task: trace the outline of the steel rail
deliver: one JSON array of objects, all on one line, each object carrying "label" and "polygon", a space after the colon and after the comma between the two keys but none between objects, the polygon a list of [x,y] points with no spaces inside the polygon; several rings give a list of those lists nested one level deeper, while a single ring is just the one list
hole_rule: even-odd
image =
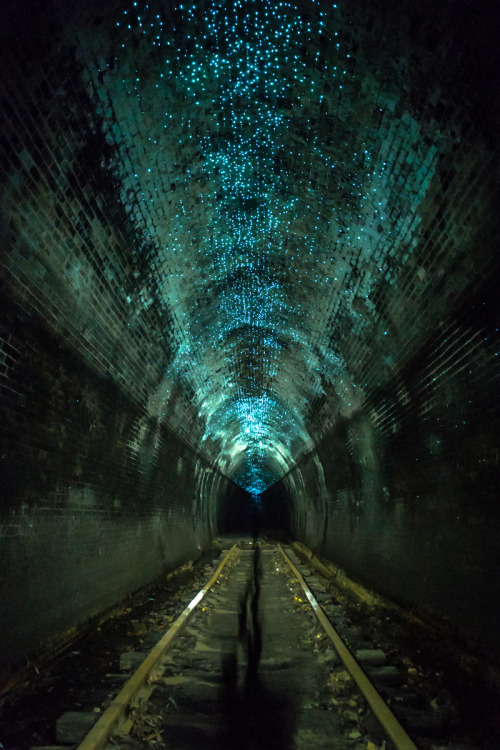
[{"label": "steel rail", "polygon": [[151,651],[133,675],[126,683],[79,745],[77,750],[102,750],[107,744],[111,736],[116,730],[120,723],[127,718],[127,711],[134,699],[145,686],[166,650],[180,633],[190,618],[194,610],[217,580],[224,567],[237,548],[235,543],[221,562],[211,578],[193,599]]},{"label": "steel rail", "polygon": [[282,554],[302,588],[313,610],[325,631],[333,643],[346,668],[360,689],[381,725],[398,750],[419,750],[416,746],[366,675],[325,614],[301,574],[290,559],[280,544],[277,544]]}]

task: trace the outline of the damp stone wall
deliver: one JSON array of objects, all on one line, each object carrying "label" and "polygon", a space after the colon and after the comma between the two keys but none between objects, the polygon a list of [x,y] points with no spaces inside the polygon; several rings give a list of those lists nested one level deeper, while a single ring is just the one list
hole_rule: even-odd
[{"label": "damp stone wall", "polygon": [[464,297],[461,306],[439,325],[413,359],[355,413],[340,422],[273,491],[274,497],[287,496],[291,501],[290,533],[345,570],[348,575],[423,616],[451,628],[451,633],[476,652],[499,661],[500,608],[497,595],[500,585],[500,515],[498,497],[500,474],[497,427],[500,407],[497,396],[500,318],[497,292],[499,279],[493,275],[482,287]]}]

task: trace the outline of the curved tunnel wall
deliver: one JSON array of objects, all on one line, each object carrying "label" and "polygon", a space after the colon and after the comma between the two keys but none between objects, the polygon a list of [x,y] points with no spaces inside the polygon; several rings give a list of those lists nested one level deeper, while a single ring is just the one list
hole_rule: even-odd
[{"label": "curved tunnel wall", "polygon": [[4,389],[2,432],[2,494],[0,524],[0,554],[2,562],[0,581],[0,621],[2,625],[0,668],[2,675],[67,640],[75,629],[157,576],[196,556],[217,533],[219,499],[230,482],[161,423],[111,379],[95,371],[36,315],[4,300],[5,318],[0,329],[8,389]]},{"label": "curved tunnel wall", "polygon": [[476,650],[499,661],[500,610],[497,593],[500,586],[500,533],[498,495],[500,472],[497,429],[500,406],[498,398],[500,305],[498,298],[499,275],[495,274],[486,282],[463,297],[459,310],[444,320],[408,364],[355,414],[340,423],[280,484],[293,496],[295,512],[290,532],[318,553],[338,564],[352,577],[423,615],[444,623],[453,623],[455,633]]},{"label": "curved tunnel wall", "polygon": [[0,403],[1,409],[0,496],[0,677],[62,644],[90,619],[161,574],[197,555],[217,533],[219,499],[229,483],[201,448],[202,431],[192,407],[192,392],[165,379],[170,355],[162,340],[162,330],[172,324],[146,300],[142,256],[108,164],[109,150],[72,60],[47,57],[43,39],[51,37],[50,16],[24,14],[21,4],[14,9],[27,46],[16,59],[25,59],[26,67],[2,63],[2,121],[0,146],[2,153],[0,234],[1,238]]},{"label": "curved tunnel wall", "polygon": [[1,420],[0,590],[4,672],[140,584],[191,556],[230,520],[223,501],[238,494],[224,473],[259,491],[286,470],[286,477],[263,497],[270,525],[300,538],[376,588],[441,617],[457,615],[463,631],[472,637],[470,612],[481,612],[480,647],[490,643],[498,618],[493,590],[498,581],[496,487],[498,480],[498,320],[495,292],[498,287],[498,26],[494,3],[436,2],[249,3],[260,23],[234,24],[252,39],[256,56],[241,66],[241,40],[220,29],[218,11],[244,12],[245,3],[209,3],[207,49],[196,36],[200,27],[191,3],[163,3],[151,22],[161,41],[175,51],[166,60],[136,17],[127,30],[122,3],[47,3],[11,2],[0,30],[1,162]]}]

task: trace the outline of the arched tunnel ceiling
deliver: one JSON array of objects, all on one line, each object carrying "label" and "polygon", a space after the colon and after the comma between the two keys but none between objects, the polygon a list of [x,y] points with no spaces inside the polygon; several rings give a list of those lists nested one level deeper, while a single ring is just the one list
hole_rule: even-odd
[{"label": "arched tunnel ceiling", "polygon": [[[93,8],[65,7],[63,46],[74,47],[113,154],[109,167],[119,182],[122,201],[141,241],[136,260],[140,284],[135,298],[128,297],[131,318],[154,306],[165,323],[161,336],[170,359],[153,400],[167,420],[177,387],[188,392],[202,425],[202,444],[221,470],[256,495],[283,475],[340,417],[349,415],[402,364],[482,265],[479,251],[460,268],[456,259],[467,253],[477,227],[466,218],[492,202],[486,136],[477,136],[466,116],[472,90],[460,80],[469,58],[458,53],[460,23],[450,31],[454,12],[433,7],[433,34],[425,8],[410,13],[384,3],[279,2],[271,1],[176,2],[133,0]],[[455,236],[438,245],[431,238],[434,224],[461,221],[460,248]],[[474,206],[460,180],[472,160],[475,166]]]}]

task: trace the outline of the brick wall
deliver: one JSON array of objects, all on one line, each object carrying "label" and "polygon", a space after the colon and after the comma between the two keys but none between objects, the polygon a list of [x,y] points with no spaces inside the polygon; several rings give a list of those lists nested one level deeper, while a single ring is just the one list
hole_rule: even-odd
[{"label": "brick wall", "polygon": [[150,580],[199,553],[217,531],[217,498],[228,482],[213,467],[199,440],[204,428],[197,421],[189,389],[164,383],[171,359],[169,314],[164,305],[155,304],[155,286],[144,263],[145,245],[129,218],[110,164],[112,154],[100,122],[79,79],[75,56],[55,54],[60,29],[41,4],[28,13],[19,3],[6,17],[15,32],[2,47],[0,170],[1,207],[0,430],[0,630],[0,678],[63,642],[69,632]]},{"label": "brick wall", "polygon": [[[299,464],[276,490],[268,516],[386,593],[443,617],[457,613],[463,630],[471,635],[470,612],[483,614],[478,645],[489,643],[498,619],[491,591],[498,580],[496,537],[498,318],[494,295],[498,278],[498,11],[489,2],[397,3],[381,0],[297,5],[293,55],[285,45],[256,40],[277,80],[263,74],[261,81],[241,73],[236,45],[223,66],[225,37],[212,29],[207,47],[198,38],[202,24],[187,6],[163,15],[148,6],[149,26],[134,10],[96,1],[11,2],[0,26],[0,270],[2,302],[0,512],[2,555],[2,609],[6,670],[128,590],[193,554],[215,531],[219,516],[236,523],[226,481],[217,469],[245,474],[249,445],[271,454],[258,456],[268,478]],[[277,19],[252,31],[276,40],[274,24],[286,24],[291,5],[269,4]],[[202,23],[223,23],[218,4]],[[249,137],[253,152],[238,149]]]},{"label": "brick wall", "polygon": [[2,573],[0,580],[0,618],[3,636],[0,654],[0,674],[64,640],[67,630],[81,624],[137,588],[196,554],[207,545],[217,529],[217,499],[226,482],[184,443],[111,381],[93,370],[40,319],[5,299],[0,336],[2,358],[1,403],[2,412],[0,546]]},{"label": "brick wall", "polygon": [[454,314],[441,321],[440,326],[400,372],[349,418],[342,420],[273,492],[287,492],[293,503],[292,533],[318,552],[343,567],[349,575],[426,616],[454,624],[456,631],[481,653],[500,660],[497,635],[500,625],[500,609],[496,593],[500,585],[500,535],[498,493],[500,475],[498,425],[499,416],[498,387],[500,372],[500,311],[497,276],[493,274],[481,287],[466,295]]}]

